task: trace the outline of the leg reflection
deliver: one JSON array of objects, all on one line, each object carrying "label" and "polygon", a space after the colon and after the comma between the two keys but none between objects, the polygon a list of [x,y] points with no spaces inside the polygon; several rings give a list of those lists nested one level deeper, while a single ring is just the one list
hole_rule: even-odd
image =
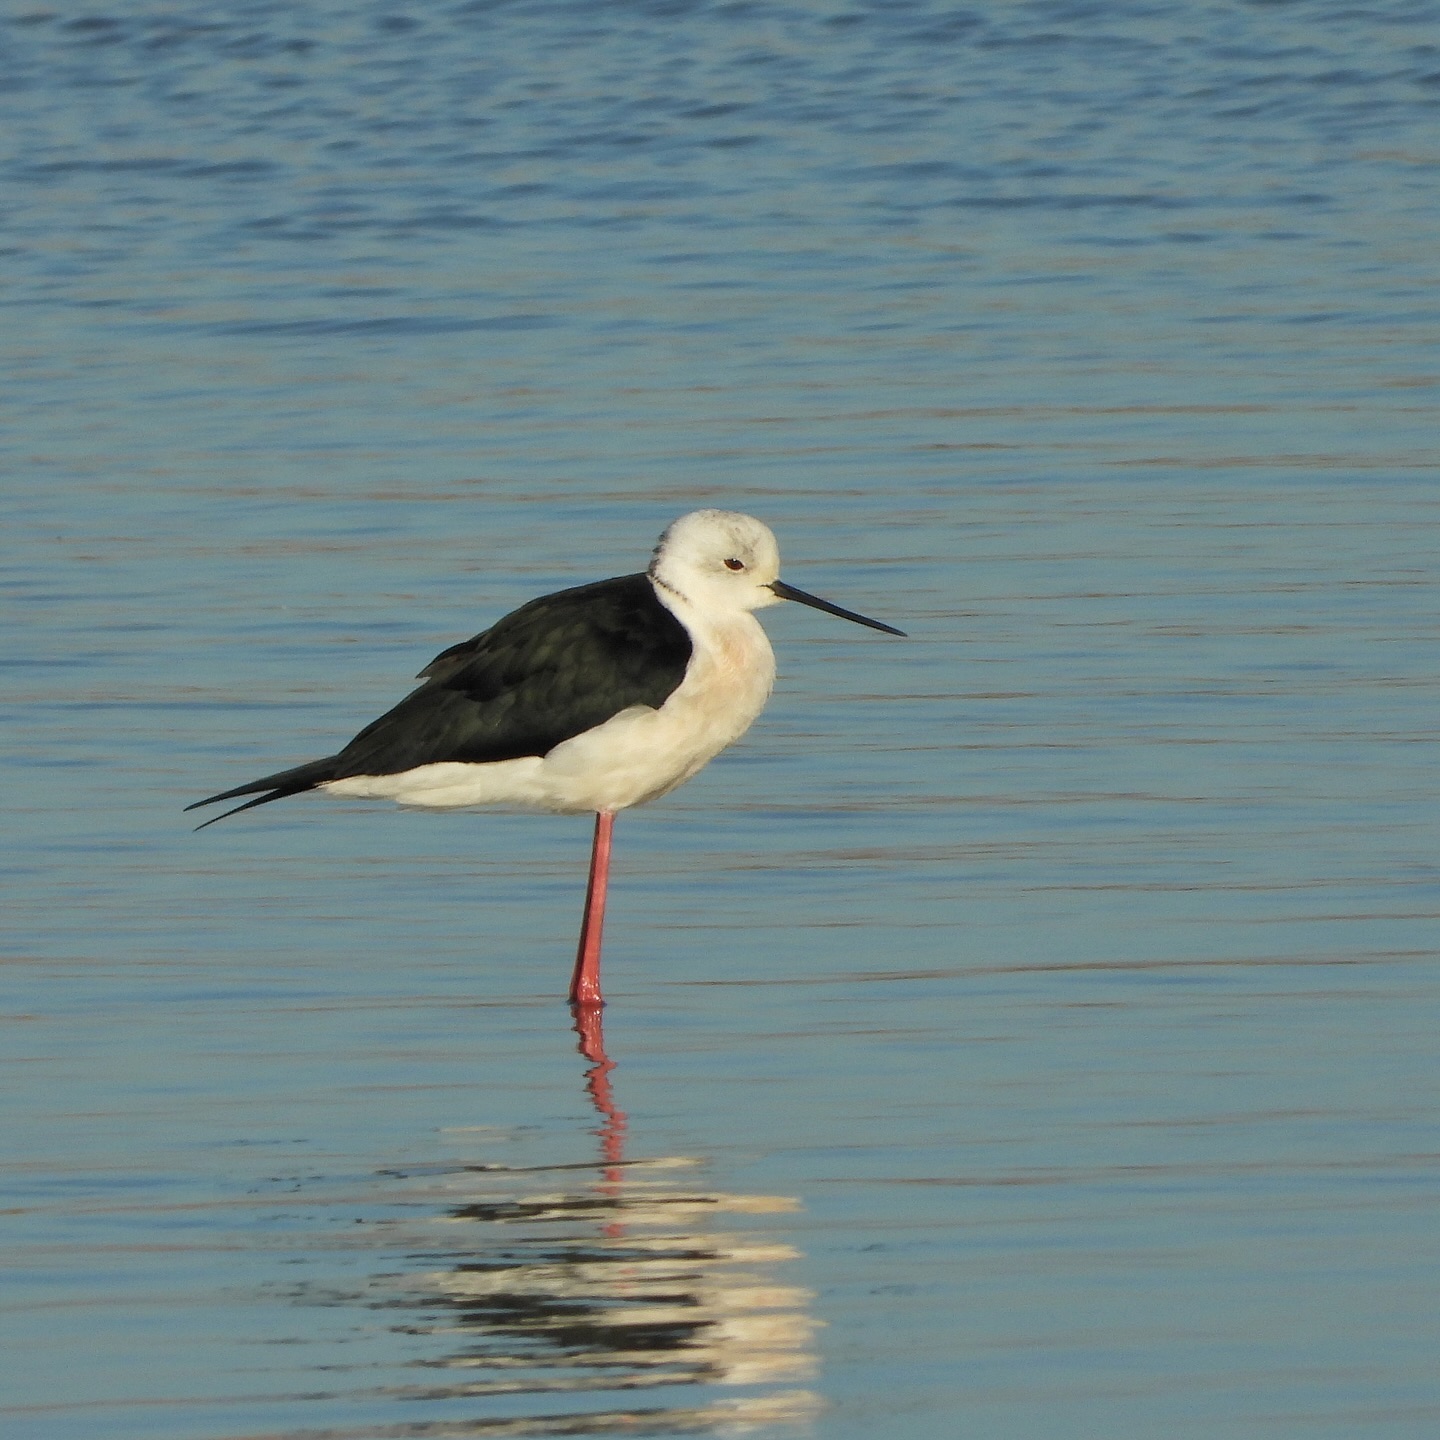
[{"label": "leg reflection", "polygon": [[[600,1131],[602,1159],[608,1167],[617,1167],[624,1163],[624,1146],[628,1118],[615,1102],[609,1076],[616,1066],[606,1053],[603,1032],[603,1011],[597,1007],[576,1005],[572,1007],[576,1032],[580,1038],[578,1050],[592,1065],[585,1075],[586,1090],[602,1120]],[[607,1169],[604,1176],[609,1184],[619,1185],[619,1169]]]},{"label": "leg reflection", "polygon": [[704,1182],[704,1158],[685,1156],[626,1157],[630,1126],[614,1095],[615,1064],[605,1049],[600,1006],[580,1006],[574,1012],[587,1099],[598,1119],[599,1156],[576,1160],[574,1133],[490,1130],[484,1160],[386,1173],[407,1184],[402,1221],[370,1229],[387,1259],[375,1270],[365,1302],[397,1316],[391,1326],[405,1377],[384,1385],[386,1397],[406,1401],[415,1433],[427,1433],[425,1403],[451,1424],[456,1400],[474,1405],[468,1421],[507,1434],[728,1433],[736,1428],[805,1424],[820,1404],[804,1383],[815,1371],[810,1295],[788,1275],[799,1255],[787,1233],[799,1202],[788,1196],[729,1193]]}]

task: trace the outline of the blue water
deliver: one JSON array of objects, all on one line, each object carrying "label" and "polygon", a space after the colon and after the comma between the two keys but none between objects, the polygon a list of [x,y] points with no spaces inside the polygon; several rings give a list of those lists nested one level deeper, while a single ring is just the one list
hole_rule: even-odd
[{"label": "blue water", "polygon": [[[1412,3],[608,4],[133,3],[10,10],[0,40],[0,363],[4,717],[6,1369],[0,1425],[27,1440],[330,1440],[611,1433],[944,1437],[1428,1437],[1440,1426],[1436,1120],[1440,1120],[1440,827],[1436,807],[1440,9]],[[426,659],[538,592],[639,568],[665,522],[702,503],[752,510],[778,531],[789,581],[909,630],[899,642],[791,606],[767,612],[782,679],[751,735],[673,797],[620,818],[606,957],[605,1064],[578,1054],[563,996],[579,916],[589,826],[570,818],[419,814],[300,798],[193,835],[184,803],[334,747],[397,698]]]}]

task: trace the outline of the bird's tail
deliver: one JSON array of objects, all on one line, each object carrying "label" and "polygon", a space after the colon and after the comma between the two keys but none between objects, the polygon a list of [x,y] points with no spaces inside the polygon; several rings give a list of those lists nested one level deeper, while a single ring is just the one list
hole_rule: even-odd
[{"label": "bird's tail", "polygon": [[338,756],[331,756],[289,769],[214,795],[185,807],[186,811],[246,795],[253,795],[257,797],[197,825],[197,831],[241,811],[313,789],[336,776]]}]

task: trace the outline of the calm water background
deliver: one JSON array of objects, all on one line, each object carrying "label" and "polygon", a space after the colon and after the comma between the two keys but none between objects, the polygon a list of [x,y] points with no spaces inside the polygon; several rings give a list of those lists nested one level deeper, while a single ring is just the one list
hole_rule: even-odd
[{"label": "calm water background", "polygon": [[[1436,666],[1440,9],[1413,3],[340,4],[131,2],[8,9],[0,64],[6,792],[6,1432],[29,1437],[334,1437],[719,1433],[1016,1437],[1432,1437],[1440,1426]],[[587,1074],[562,1005],[589,838],[583,820],[409,813],[297,800],[192,835],[184,802],[333,747],[396,698],[428,657],[539,591],[638,568],[670,517],[710,502],[754,511],[779,531],[791,581],[908,628],[900,643],[791,607],[768,615],[783,679],[751,736],[676,796],[621,818],[607,962],[609,1075]]]}]

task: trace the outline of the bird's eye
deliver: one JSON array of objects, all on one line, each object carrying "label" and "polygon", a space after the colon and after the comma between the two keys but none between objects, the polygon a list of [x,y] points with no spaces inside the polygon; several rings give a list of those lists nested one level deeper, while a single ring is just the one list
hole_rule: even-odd
[{"label": "bird's eye", "polygon": [[744,562],[737,558],[727,558],[724,562],[726,568],[734,572],[745,570]]}]

